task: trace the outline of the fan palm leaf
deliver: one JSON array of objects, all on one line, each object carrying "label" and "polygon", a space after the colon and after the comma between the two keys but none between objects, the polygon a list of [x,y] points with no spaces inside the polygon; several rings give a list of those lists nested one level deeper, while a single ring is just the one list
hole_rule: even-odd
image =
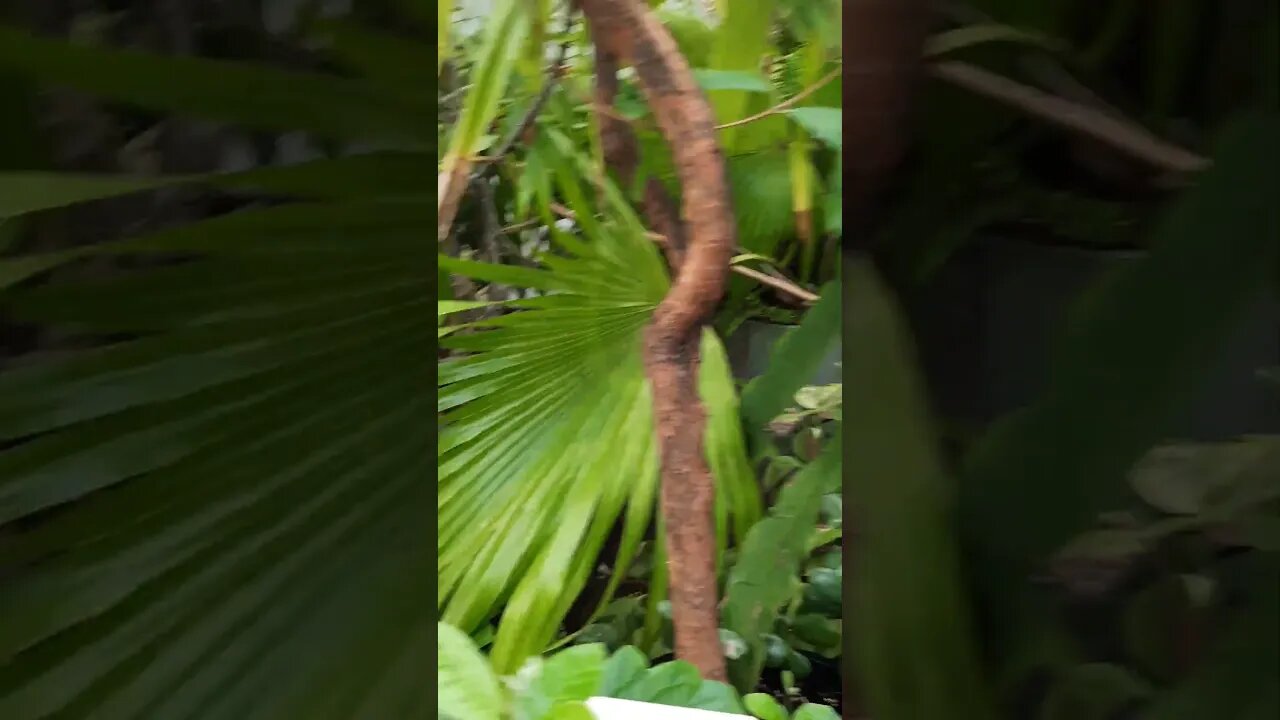
[{"label": "fan palm leaf", "polygon": [[[34,79],[68,85],[135,105],[195,114],[253,127],[310,130],[336,139],[369,141],[398,150],[212,178],[90,178],[27,173],[0,174],[0,214],[11,216],[168,184],[198,182],[310,198],[307,202],[251,207],[224,216],[124,240],[0,260],[0,300],[6,316],[58,329],[86,349],[28,359],[0,375],[0,718],[37,719],[425,717],[421,667],[429,651],[429,598],[434,557],[422,537],[432,493],[427,454],[430,250],[423,236],[429,226],[427,88],[414,97],[402,82],[334,78],[190,58],[176,61],[104,48],[75,47],[0,28],[0,66]],[[42,275],[66,262],[103,257],[108,273]]]},{"label": "fan palm leaf", "polygon": [[[392,630],[406,617],[412,623],[427,601],[428,553],[411,534],[428,506],[421,429],[426,421],[427,294],[421,212],[399,213],[394,203],[379,206],[387,225],[378,230],[363,216],[371,206],[335,204],[306,223],[295,207],[240,213],[234,223],[209,223],[167,232],[155,248],[167,254],[180,245],[209,258],[168,268],[13,292],[12,313],[89,333],[139,333],[142,337],[59,359],[41,360],[0,375],[0,437],[19,444],[0,454],[0,570],[14,581],[0,584],[0,714],[8,718],[79,717],[91,708],[101,717],[221,717],[218,703],[250,702],[237,717],[298,717],[266,711],[311,701],[297,687],[261,695],[260,677],[338,678],[341,667],[306,661],[320,647],[344,654],[381,636],[378,663],[412,651],[418,639]],[[368,629],[368,638],[330,621],[335,611]],[[296,236],[273,232],[281,214],[294,216]]]},{"label": "fan palm leaf", "polygon": [[[591,170],[564,138],[551,134],[548,146],[561,196],[571,200],[583,237],[548,228],[557,251],[543,255],[540,269],[514,268],[440,257],[441,266],[466,276],[540,290],[546,295],[505,304],[516,312],[469,323],[440,342],[460,355],[439,365],[439,508],[440,598],[443,620],[472,632],[506,605],[491,654],[496,666],[507,672],[548,644],[597,562],[608,533],[621,521],[621,541],[611,572],[620,580],[652,521],[658,478],[650,396],[642,362],[642,331],[669,286],[657,251],[621,194],[606,182],[602,208],[591,208],[577,179]],[[759,500],[745,454],[734,389],[723,347],[709,330],[702,339],[701,393],[708,410],[707,454],[718,480],[721,545],[732,528],[740,534],[759,516]]]}]

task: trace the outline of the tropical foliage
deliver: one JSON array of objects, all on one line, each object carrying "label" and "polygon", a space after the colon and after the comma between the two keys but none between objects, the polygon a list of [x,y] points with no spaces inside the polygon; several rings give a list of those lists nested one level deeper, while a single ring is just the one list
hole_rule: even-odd
[{"label": "tropical foliage", "polygon": [[[1093,3],[984,1],[948,5],[920,51],[926,77],[906,164],[863,255],[841,254],[843,12],[860,4],[813,0],[669,1],[654,9],[690,64],[716,115],[739,235],[728,294],[700,337],[699,394],[707,412],[706,455],[715,477],[720,636],[733,687],[705,680],[674,654],[652,404],[642,364],[643,331],[674,273],[643,207],[647,179],[680,196],[670,151],[629,69],[610,108],[596,104],[594,41],[576,13],[550,1],[438,2],[437,89],[424,82],[427,11],[419,1],[364,3],[347,19],[304,17],[283,41],[219,37],[206,54],[162,55],[95,15],[56,40],[0,24],[0,123],[0,695],[0,718],[100,718],[413,718],[425,716],[430,573],[436,571],[439,714],[468,720],[584,718],[586,698],[602,696],[805,720],[860,710],[875,718],[1265,718],[1280,712],[1277,438],[1269,435],[1203,443],[1176,438],[1175,423],[1240,317],[1277,291],[1277,27],[1275,3],[1117,2],[1100,15]],[[1140,251],[1141,260],[1088,289],[1062,327],[1045,386],[1020,409],[962,434],[934,411],[936,379],[917,369],[914,314],[950,261],[987,236],[1003,233]],[[119,122],[128,145],[109,169],[36,152],[50,109],[36,101],[53,87]],[[253,147],[306,138],[301,159],[176,167],[148,139],[194,118],[215,123]],[[791,324],[760,375],[740,388],[733,347],[756,324]],[[436,278],[437,484],[426,481],[427,305]],[[626,183],[609,173],[600,134],[601,118],[624,119],[637,138],[638,170]],[[428,254],[425,155],[437,154],[437,250]],[[175,198],[201,199],[153,223],[105,219]],[[814,385],[826,357],[843,342],[842,382]],[[842,697],[841,671],[854,674],[858,698]],[[438,547],[426,546],[434,490]]]},{"label": "tropical foliage", "polygon": [[[429,595],[435,556],[421,540],[432,497],[426,442],[429,279],[430,256],[420,236],[429,222],[430,89],[400,81],[398,63],[359,52],[372,30],[337,24],[332,56],[348,70],[344,76],[205,58],[172,58],[108,46],[39,38],[17,28],[0,27],[0,66],[5,74],[80,91],[133,108],[211,118],[255,131],[307,131],[330,143],[330,154],[303,164],[200,177],[55,174],[30,166],[0,175],[0,212],[12,230],[15,216],[158,187],[221,187],[235,212],[94,243],[38,248],[0,260],[6,319],[58,331],[63,350],[20,358],[0,375],[0,715],[7,718],[96,717],[412,717],[423,706],[421,668],[430,654]],[[58,229],[55,216],[34,214],[13,249]],[[425,45],[390,41],[378,47],[425,59]],[[347,151],[360,141],[383,150]]]},{"label": "tropical foliage", "polygon": [[831,720],[839,717],[829,707],[804,703],[791,715],[769,695],[754,693],[740,697],[730,686],[701,678],[694,666],[679,660],[651,666],[645,655],[633,647],[624,647],[610,654],[601,644],[583,644],[528,663],[515,676],[499,678],[467,635],[443,623],[438,627],[438,685],[441,689],[439,708],[442,720],[501,720],[508,717],[524,720],[590,720],[588,700],[604,697],[736,714],[748,712],[763,720]]},{"label": "tropical foliage", "polygon": [[[533,138],[511,149],[511,169],[499,168],[497,186],[508,188],[510,205],[493,197],[474,209],[478,219],[463,210],[450,243],[480,245],[460,248],[461,259],[442,254],[440,268],[488,285],[477,292],[493,304],[491,314],[442,327],[442,346],[453,353],[440,367],[441,599],[445,619],[471,633],[502,611],[491,655],[498,668],[507,673],[555,639],[563,620],[590,577],[611,531],[621,519],[615,558],[609,559],[613,580],[595,605],[606,607],[653,521],[657,477],[650,400],[641,362],[641,331],[667,288],[667,268],[631,204],[628,187],[615,187],[599,165],[596,119],[583,105],[594,71],[581,44],[567,67],[550,74],[555,80],[518,81],[506,123],[511,128],[545,94],[546,118],[535,119]],[[719,547],[737,544],[762,513],[729,366],[720,338],[708,329],[702,341],[701,394],[708,411],[707,455],[717,479]],[[735,16],[758,24],[748,51],[729,41],[732,20],[714,28],[707,20],[668,8],[662,14],[684,48],[723,45],[694,71],[719,111],[741,119],[790,96],[757,72],[762,59],[778,52],[768,31],[775,21],[771,7]],[[642,170],[670,184],[674,170],[636,89],[625,77],[617,109],[638,127]],[[494,54],[517,22],[555,29],[559,20],[535,14],[522,20],[493,19],[483,29],[472,78],[507,78],[512,71],[489,73],[490,63],[518,64],[518,58]],[[465,155],[470,127],[489,127],[500,108],[478,101],[462,105],[441,173]],[[503,256],[495,228],[519,225],[534,220],[530,234],[544,237],[545,251],[517,254],[504,265],[476,260]],[[647,600],[648,628],[658,625],[663,580],[657,577]],[[807,138],[806,121],[767,117],[776,132]],[[740,261],[787,266],[747,245]],[[811,106],[836,114],[807,124],[827,133],[840,114],[836,107]],[[751,157],[760,146],[729,144],[731,157]],[[830,44],[809,53],[829,73]],[[547,44],[582,42],[571,22],[565,38],[547,37]],[[791,236],[789,221],[769,232],[772,244]],[[821,151],[805,140],[804,174]],[[492,97],[496,91],[476,84],[467,97]],[[523,4],[505,4],[502,12],[526,16]],[[663,547],[654,547],[653,568],[663,567]],[[441,301],[441,311],[479,307]],[[494,533],[516,522],[521,530]],[[746,217],[740,227],[759,225]],[[827,338],[836,327],[828,318]]]}]

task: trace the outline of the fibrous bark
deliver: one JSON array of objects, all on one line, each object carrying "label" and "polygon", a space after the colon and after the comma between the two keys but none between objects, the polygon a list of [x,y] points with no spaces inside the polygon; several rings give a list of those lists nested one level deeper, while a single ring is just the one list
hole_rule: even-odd
[{"label": "fibrous bark", "polygon": [[661,506],[665,524],[676,656],[695,665],[705,678],[726,680],[725,663],[719,639],[715,566],[714,485],[704,451],[705,412],[698,394],[698,349],[702,328],[723,295],[736,237],[722,152],[717,144],[714,114],[672,36],[639,0],[580,0],[579,4],[591,25],[595,42],[608,56],[631,65],[662,133],[671,146],[682,188],[681,219],[686,244],[670,291],[657,308],[644,336],[646,370],[651,387],[660,457]]},{"label": "fibrous bark", "polygon": [[[598,115],[602,153],[607,167],[621,187],[630,189],[633,185],[639,162],[639,148],[635,134],[627,121],[603,109],[612,107],[619,88],[617,77],[619,58],[611,48],[600,42],[589,17],[588,25],[592,27],[593,37],[597,37],[595,45],[596,76],[593,101],[599,110]],[[650,176],[645,181],[642,209],[643,215],[651,230],[663,237],[662,247],[674,277],[682,264],[685,244],[684,229],[680,221],[678,208],[659,179]]]}]

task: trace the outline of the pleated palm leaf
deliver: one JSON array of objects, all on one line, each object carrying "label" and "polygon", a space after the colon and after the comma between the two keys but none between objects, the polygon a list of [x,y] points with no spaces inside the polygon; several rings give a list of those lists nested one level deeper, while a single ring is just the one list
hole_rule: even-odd
[{"label": "pleated palm leaf", "polygon": [[[579,179],[592,172],[564,137],[549,132],[551,140],[540,145],[562,195],[575,211],[581,236],[547,226],[556,250],[542,255],[539,268],[515,268],[440,257],[440,264],[455,273],[540,291],[540,297],[506,303],[517,312],[470,323],[440,341],[461,355],[440,365],[439,517],[440,599],[444,620],[473,631],[506,604],[491,655],[497,667],[506,672],[547,645],[595,566],[607,536],[621,518],[620,545],[612,567],[615,588],[653,520],[658,474],[650,395],[642,364],[642,330],[669,285],[659,254],[623,196],[605,181],[601,207],[592,209]],[[717,479],[721,546],[731,528],[740,535],[759,516],[759,500],[745,452],[735,394],[724,349],[710,330],[702,340],[701,394],[708,410],[707,455]],[[441,314],[456,306],[441,301]]]},{"label": "pleated palm leaf", "polygon": [[[0,260],[0,298],[5,314],[87,339],[88,349],[32,359],[0,374],[0,696],[0,717],[17,719],[416,718],[428,714],[423,667],[430,655],[433,555],[425,536],[430,526],[429,401],[430,207],[430,89],[188,58],[178,59],[40,40],[0,27],[0,66],[33,79],[68,85],[126,102],[270,129],[305,129],[339,141],[370,141],[400,149],[201,180],[224,186],[249,187],[311,200],[249,209],[140,237]],[[28,172],[0,175],[0,218],[192,179],[87,177]],[[143,259],[93,277],[26,283],[43,271],[83,257]]]}]

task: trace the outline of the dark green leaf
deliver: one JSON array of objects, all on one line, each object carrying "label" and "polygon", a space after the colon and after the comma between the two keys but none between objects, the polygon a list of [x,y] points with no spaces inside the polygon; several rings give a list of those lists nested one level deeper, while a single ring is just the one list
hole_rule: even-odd
[{"label": "dark green leaf", "polygon": [[27,31],[0,26],[0,66],[50,84],[65,86],[107,98],[145,107],[274,130],[308,130],[339,139],[397,141],[423,145],[436,142],[431,120],[363,83],[324,75],[297,73],[261,65],[178,56],[157,56],[135,51],[100,48],[32,37]]}]

